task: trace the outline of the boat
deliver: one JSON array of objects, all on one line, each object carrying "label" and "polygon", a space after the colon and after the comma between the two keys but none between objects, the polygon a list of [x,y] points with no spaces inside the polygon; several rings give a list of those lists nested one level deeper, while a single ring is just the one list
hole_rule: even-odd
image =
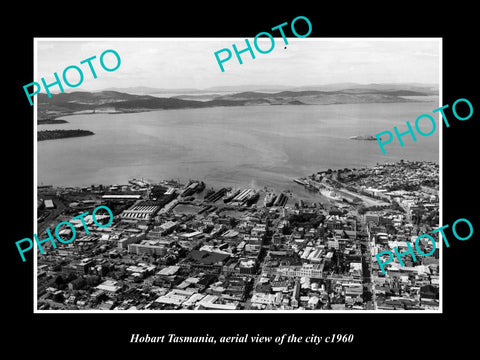
[{"label": "boat", "polygon": [[224,203],[227,203],[231,201],[239,194],[241,190],[239,189],[233,189],[226,193],[224,200],[223,198]]},{"label": "boat", "polygon": [[181,195],[182,197],[189,196],[197,192],[200,192],[204,190],[205,188],[205,184],[204,182],[194,181],[190,181],[188,185],[186,186]]},{"label": "boat", "polygon": [[349,139],[354,140],[362,140],[371,141],[375,141],[378,139],[374,136],[370,135],[359,135],[355,136],[350,136]]},{"label": "boat", "polygon": [[299,184],[304,186],[308,186],[310,184],[305,180],[307,179],[298,179],[294,178],[293,181]]},{"label": "boat", "polygon": [[187,185],[181,194],[182,197],[186,197],[191,195],[196,192],[197,188],[199,185],[199,183],[197,182],[192,181]]}]

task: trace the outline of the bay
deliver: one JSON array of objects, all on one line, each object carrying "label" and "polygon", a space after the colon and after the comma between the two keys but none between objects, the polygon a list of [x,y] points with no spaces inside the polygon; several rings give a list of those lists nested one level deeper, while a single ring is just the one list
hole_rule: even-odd
[{"label": "bay", "polygon": [[[198,109],[166,110],[123,114],[87,114],[62,117],[69,123],[38,126],[38,130],[67,129],[92,130],[96,135],[38,142],[37,166],[38,184],[62,186],[84,186],[94,184],[126,184],[130,178],[142,178],[155,182],[164,179],[177,179],[183,182],[193,179],[205,180],[208,187],[230,186],[235,187],[251,186],[259,188],[268,187],[278,191],[287,190],[299,192],[300,186],[292,182],[292,178],[306,176],[320,170],[371,166],[380,163],[405,160],[439,161],[439,142],[438,119],[436,133],[427,137],[418,136],[415,143],[409,135],[403,136],[405,147],[400,147],[397,140],[385,146],[387,154],[383,155],[376,141],[353,140],[348,137],[359,135],[374,135],[397,126],[401,132],[407,130],[406,120],[414,126],[415,120],[420,114],[430,114],[439,104],[434,101],[422,102],[371,104],[297,105],[221,107]],[[425,118],[419,127],[427,133],[432,125]]]}]

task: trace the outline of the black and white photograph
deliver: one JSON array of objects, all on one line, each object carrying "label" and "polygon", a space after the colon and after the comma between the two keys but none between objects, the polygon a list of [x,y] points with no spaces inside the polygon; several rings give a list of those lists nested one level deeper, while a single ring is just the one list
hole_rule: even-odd
[{"label": "black and white photograph", "polygon": [[2,289],[7,330],[6,345],[16,351],[31,346],[37,358],[73,356],[135,358],[191,357],[202,358],[241,356],[309,357],[434,356],[454,346],[469,351],[474,346],[476,332],[465,325],[475,318],[475,269],[478,251],[478,212],[475,208],[478,99],[473,12],[466,5],[423,9],[407,3],[378,7],[371,4],[306,5],[280,4],[265,11],[242,4],[182,6],[177,12],[159,3],[154,6],[114,4],[67,8],[42,5],[16,12],[16,28],[5,26],[5,57],[10,59],[6,72],[3,160],[5,279]]},{"label": "black and white photograph", "polygon": [[[37,238],[48,238],[47,228],[55,236],[37,252],[37,310],[42,311],[379,311],[440,311],[440,245],[427,238],[415,243],[417,237],[439,227],[439,135],[435,122],[414,120],[440,107],[441,39],[347,39],[290,38],[285,41],[281,38],[258,40],[258,49],[275,48],[268,54],[237,53],[244,63],[231,59],[222,74],[213,53],[232,44],[256,51],[243,39],[74,39],[36,39],[37,74],[54,74],[55,66],[66,69],[72,59],[84,60],[93,54],[91,74],[87,65],[63,72],[64,83],[81,85],[69,91],[44,79],[48,92],[37,95]],[[97,226],[94,221],[102,212],[92,213],[97,206],[106,206],[111,212],[110,226]],[[406,254],[392,261],[374,255],[408,251],[408,242],[425,256]],[[392,123],[399,128],[398,141],[387,143],[394,133]],[[418,129],[409,133],[407,121]],[[390,129],[383,138],[375,135]]]}]

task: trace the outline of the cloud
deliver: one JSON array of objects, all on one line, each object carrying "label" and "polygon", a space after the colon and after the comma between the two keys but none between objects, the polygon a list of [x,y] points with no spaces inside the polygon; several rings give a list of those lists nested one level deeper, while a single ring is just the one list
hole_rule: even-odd
[{"label": "cloud", "polygon": [[[52,77],[53,72],[60,73],[67,65],[79,65],[81,60],[96,55],[97,59],[105,49],[114,49],[120,54],[122,61],[120,68],[113,72],[98,71],[98,79],[83,83],[82,88],[91,90],[112,87],[147,86],[168,87],[192,87],[203,88],[220,85],[255,84],[311,85],[326,82],[387,82],[396,81],[433,83],[438,82],[438,73],[440,48],[438,39],[394,39],[296,38],[289,38],[287,46],[281,37],[275,39],[275,47],[270,53],[262,54],[254,49],[255,59],[247,52],[241,54],[243,64],[239,64],[231,45],[235,43],[240,50],[246,47],[244,38],[214,38],[190,39],[180,38],[154,39],[150,38],[140,39],[46,39],[37,41],[38,77]],[[224,64],[226,71],[222,73],[215,59],[214,52],[227,47],[232,53],[232,58]],[[261,49],[267,50],[271,44],[269,38],[260,38],[258,44]],[[99,62],[94,62],[96,67],[101,70]],[[82,69],[89,70],[84,64]],[[249,40],[253,48],[253,39]]]}]

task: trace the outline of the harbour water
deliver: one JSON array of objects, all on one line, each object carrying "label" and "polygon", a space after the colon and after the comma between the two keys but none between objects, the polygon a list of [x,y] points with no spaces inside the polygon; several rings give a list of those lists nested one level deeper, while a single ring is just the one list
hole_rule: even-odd
[{"label": "harbour water", "polygon": [[[411,102],[407,103],[370,104],[303,105],[221,107],[200,109],[165,110],[140,113],[75,115],[64,117],[67,124],[39,125],[37,130],[66,129],[83,129],[93,131],[96,135],[38,142],[38,185],[81,186],[96,184],[126,184],[130,178],[142,178],[155,182],[164,179],[177,179],[183,182],[193,179],[203,180],[209,187],[229,186],[234,187],[250,186],[258,188],[268,187],[279,191],[290,190],[302,195],[307,193],[301,186],[292,182],[292,178],[307,176],[319,170],[362,167],[403,159],[416,160],[439,161],[439,131],[428,137],[418,136],[414,143],[409,135],[404,137],[405,147],[399,147],[398,142],[386,145],[387,154],[383,156],[376,141],[354,140],[348,138],[358,135],[372,135],[387,130],[393,131],[393,125],[405,132],[407,120],[413,125],[419,115],[429,113],[439,105],[435,102]],[[431,129],[425,124],[425,132]]]}]

